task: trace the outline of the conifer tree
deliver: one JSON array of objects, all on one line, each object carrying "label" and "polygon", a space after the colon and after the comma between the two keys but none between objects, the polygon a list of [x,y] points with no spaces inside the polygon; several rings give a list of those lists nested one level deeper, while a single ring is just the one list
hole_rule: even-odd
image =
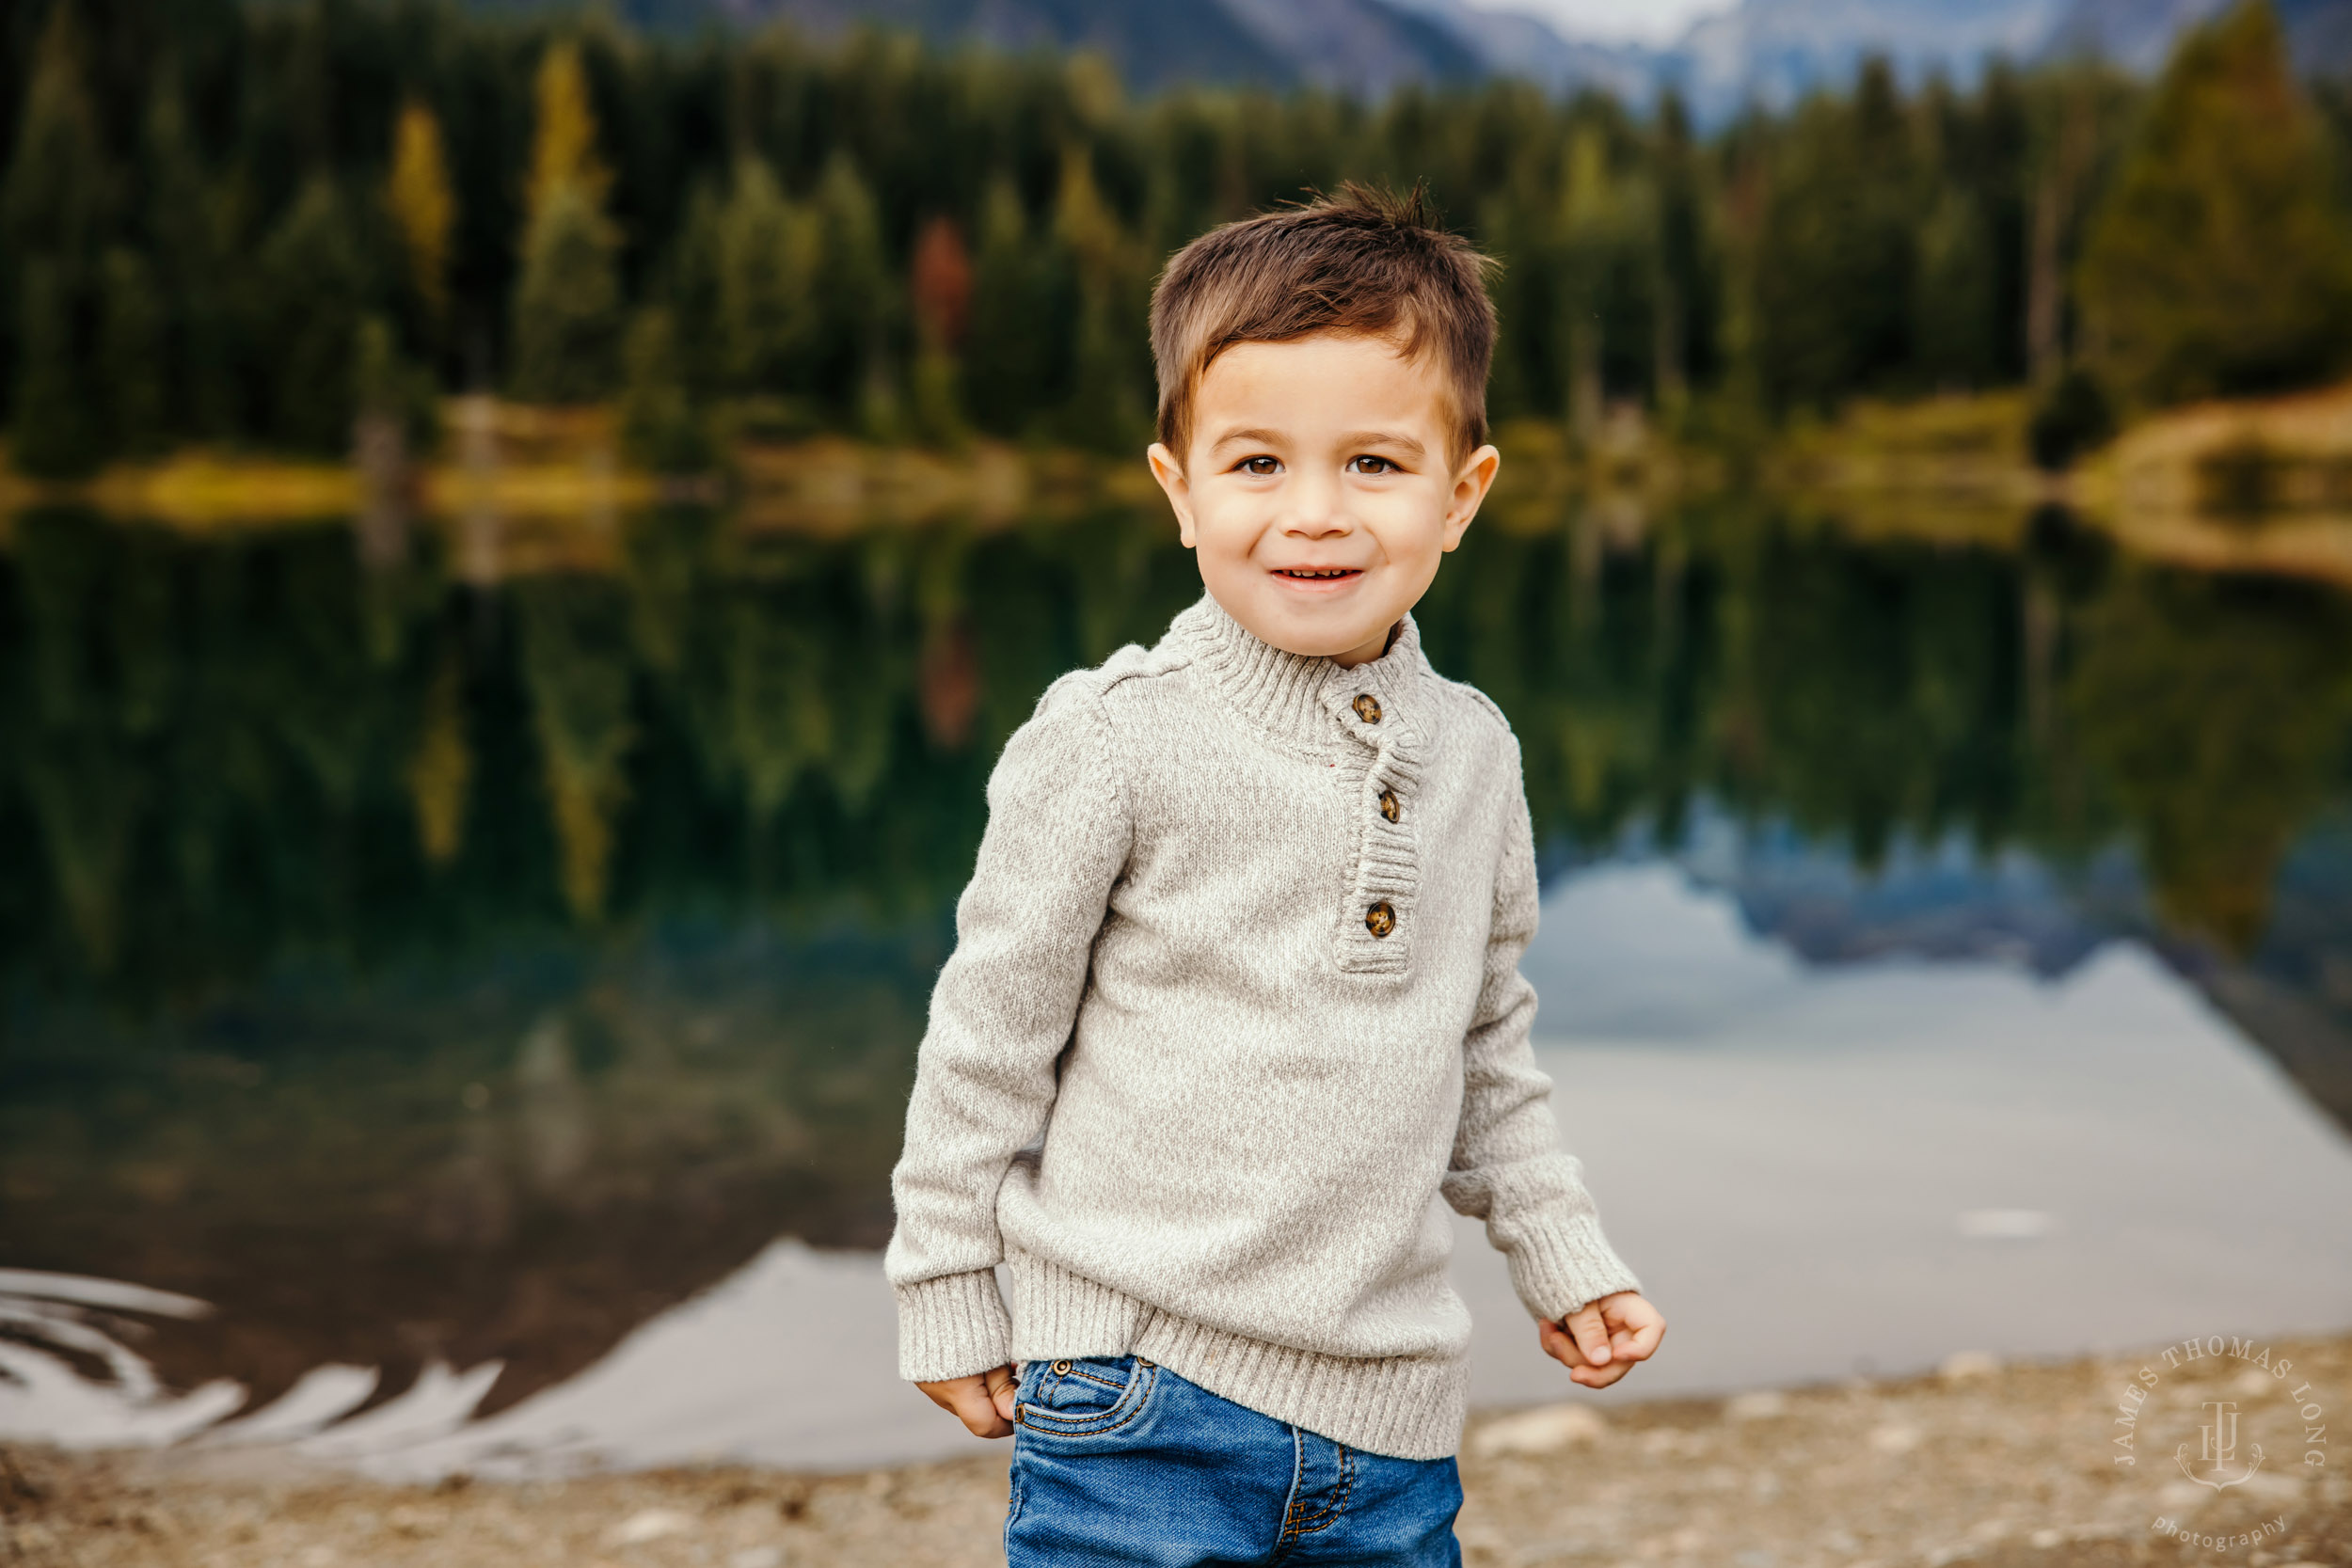
[{"label": "conifer tree", "polygon": [[1074,145],[1065,150],[1054,233],[1060,248],[1071,258],[1077,284],[1077,318],[1072,367],[1072,394],[1062,420],[1067,436],[1081,444],[1112,451],[1140,443],[1146,430],[1137,350],[1148,302],[1130,240],[1101,196],[1087,151]]},{"label": "conifer tree", "polygon": [[109,248],[102,260],[97,366],[105,406],[107,445],[115,451],[136,455],[150,454],[160,446],[165,412],[165,325],[152,269],[141,253],[121,245]]},{"label": "conifer tree", "polygon": [[565,40],[551,44],[543,55],[534,80],[534,136],[526,190],[526,212],[535,217],[562,186],[575,187],[600,212],[608,195],[612,175],[596,151],[598,133],[580,52],[576,42]]},{"label": "conifer tree", "polygon": [[552,189],[531,225],[516,295],[515,330],[516,348],[516,388],[525,400],[558,404],[589,402],[611,392],[614,384],[621,301],[612,255],[614,244],[611,227],[579,186],[560,185]]},{"label": "conifer tree", "polygon": [[621,423],[624,445],[635,460],[658,470],[676,472],[707,467],[713,455],[692,404],[680,364],[673,317],[667,309],[651,306],[637,312],[626,342]]},{"label": "conifer tree", "polygon": [[815,325],[812,297],[823,240],[816,221],[786,200],[769,164],[754,155],[739,158],[718,233],[718,335],[726,356],[729,384],[743,392],[780,393],[792,389],[794,362],[809,341]]},{"label": "conifer tree", "polygon": [[233,306],[230,266],[225,261],[220,203],[192,144],[182,96],[167,75],[151,103],[145,129],[146,205],[144,228],[165,325],[166,426],[170,434],[216,438],[237,434],[243,409],[238,370],[246,344]]},{"label": "conifer tree", "polygon": [[2352,239],[2334,197],[2321,128],[2293,78],[2278,20],[2265,0],[2242,0],[2231,12],[2190,34],[2176,50],[2117,182],[2095,218],[2077,276],[2089,357],[2118,391],[2133,402],[2156,403],[2278,388],[2320,377],[2344,363],[2352,341]]},{"label": "conifer tree", "polygon": [[21,258],[17,268],[21,314],[10,454],[14,466],[28,474],[55,478],[77,477],[96,469],[105,454],[103,417],[86,364],[82,323],[87,289],[68,263],[54,257],[37,255]]},{"label": "conifer tree", "polygon": [[430,108],[413,98],[403,103],[395,124],[392,165],[386,187],[386,202],[400,234],[405,253],[408,281],[422,308],[427,325],[437,336],[445,327],[449,309],[449,263],[456,207],[438,121]]},{"label": "conifer tree", "polygon": [[313,175],[262,248],[259,258],[261,318],[268,324],[263,336],[268,372],[269,436],[289,447],[318,452],[340,451],[348,443],[357,408],[356,355],[368,300],[366,259],[357,245],[351,213],[330,176]]},{"label": "conifer tree", "polygon": [[1942,389],[1965,389],[1986,386],[1996,373],[2004,331],[1996,311],[1999,277],[1988,221],[1981,203],[1965,192],[1947,188],[1921,230],[1913,309],[1913,350],[1915,364],[1929,386]]},{"label": "conifer tree", "polygon": [[64,476],[87,472],[104,457],[106,417],[91,365],[96,333],[99,257],[108,218],[111,180],[86,77],[85,44],[72,0],[58,0],[42,30],[0,210],[8,244],[14,254],[20,347],[13,389],[12,459],[19,467],[35,474]]},{"label": "conifer tree", "polygon": [[1048,248],[1032,245],[1019,195],[1009,179],[1000,175],[990,182],[983,200],[978,250],[976,260],[964,361],[973,417],[980,428],[1004,436],[1021,435],[1033,413],[1044,406],[1050,397],[1051,367],[1057,362],[1068,333],[1068,311],[1048,309],[1055,256]]},{"label": "conifer tree", "polygon": [[594,151],[596,132],[577,45],[565,42],[548,48],[537,74],[535,135],[528,186],[528,214],[515,306],[515,387],[527,400],[553,403],[585,402],[607,394],[614,385],[621,322],[621,294],[614,259],[619,240],[603,208],[611,177]]},{"label": "conifer tree", "polygon": [[829,161],[815,198],[821,241],[814,281],[815,328],[811,344],[811,369],[817,392],[836,409],[877,434],[895,420],[895,367],[888,362],[887,310],[892,293],[880,228],[880,214],[869,184],[847,151],[840,151]]},{"label": "conifer tree", "polygon": [[1802,108],[1772,160],[1765,210],[1754,257],[1753,351],[1761,389],[1774,407],[1825,404],[1881,384],[1908,366],[1913,311],[1917,184],[1899,102],[1884,61],[1867,64],[1851,103],[1818,98]]}]

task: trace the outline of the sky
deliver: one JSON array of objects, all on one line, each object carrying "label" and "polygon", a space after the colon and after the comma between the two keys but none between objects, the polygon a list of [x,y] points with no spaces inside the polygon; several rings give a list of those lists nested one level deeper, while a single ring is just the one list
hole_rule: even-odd
[{"label": "sky", "polygon": [[1664,43],[1677,40],[1691,21],[1700,15],[1730,9],[1735,0],[1469,0],[1481,8],[1535,13],[1553,23],[1571,37]]}]

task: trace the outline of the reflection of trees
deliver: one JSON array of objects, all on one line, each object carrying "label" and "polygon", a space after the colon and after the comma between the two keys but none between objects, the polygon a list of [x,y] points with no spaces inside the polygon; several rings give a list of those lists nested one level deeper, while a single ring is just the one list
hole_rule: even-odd
[{"label": "reflection of trees", "polygon": [[[678,908],[929,914],[951,900],[978,836],[988,761],[1056,673],[1158,633],[1199,587],[1161,518],[1109,511],[1060,527],[884,529],[844,540],[748,536],[706,514],[680,510],[633,522],[620,578],[545,577],[492,592],[511,614],[475,612],[432,563],[370,576],[339,532],[211,545],[54,514],[24,518],[5,563],[6,778],[0,821],[43,870],[5,906],[10,967],[40,952],[141,995],[319,951],[373,958],[569,916],[631,923]],[[1541,532],[1473,531],[1419,611],[1436,663],[1488,690],[1514,718],[1544,831],[1595,844],[1640,822],[1672,832],[1695,794],[1849,843],[1867,863],[1898,837],[2024,846],[2065,861],[2132,832],[2175,921],[2243,943],[2261,928],[2271,868],[2333,785],[2347,611],[2328,593],[2126,571],[2068,557],[2062,527],[2026,556],[1849,538],[1734,512],[1690,511],[1641,534],[1586,516]]]},{"label": "reflection of trees", "polygon": [[1808,832],[1847,838],[1865,863],[1876,863],[1899,832],[1931,841],[1959,827],[1989,847],[2009,838],[2016,825],[2019,677],[2013,562],[1986,554],[1898,545],[1860,552],[1825,536],[1767,535],[1730,591],[1740,597],[1740,641],[1724,652],[1740,666],[1722,722],[1755,738],[1745,755],[1724,758],[1717,776],[1725,796],[1750,810],[1785,816]]},{"label": "reflection of trees", "polygon": [[530,696],[558,847],[561,884],[565,902],[578,918],[594,919],[605,910],[618,816],[629,791],[625,767],[637,732],[631,717],[635,670],[628,632],[628,605],[617,584],[596,579],[566,576],[525,580],[511,590],[516,607],[521,675]]},{"label": "reflection of trees", "polygon": [[2117,573],[2109,589],[2082,610],[2078,629],[2082,653],[2067,689],[2069,719],[2083,750],[2108,777],[2169,919],[2243,952],[2260,936],[2267,921],[2276,873],[2288,848],[2340,784],[2352,701],[2352,610],[2334,594],[2284,582],[2204,578],[2178,573],[2137,570]]}]

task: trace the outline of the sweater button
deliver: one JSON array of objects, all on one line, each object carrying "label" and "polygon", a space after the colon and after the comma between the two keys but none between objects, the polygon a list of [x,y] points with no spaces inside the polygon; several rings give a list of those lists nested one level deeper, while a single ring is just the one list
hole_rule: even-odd
[{"label": "sweater button", "polygon": [[1399,821],[1401,815],[1401,806],[1392,789],[1384,789],[1378,799],[1378,809],[1386,820],[1393,824]]},{"label": "sweater button", "polygon": [[1366,912],[1365,925],[1375,939],[1383,939],[1391,933],[1395,927],[1395,915],[1391,905],[1385,900],[1373,904]]},{"label": "sweater button", "polygon": [[1382,720],[1382,710],[1378,700],[1369,693],[1359,694],[1353,701],[1352,706],[1363,723],[1377,725]]}]

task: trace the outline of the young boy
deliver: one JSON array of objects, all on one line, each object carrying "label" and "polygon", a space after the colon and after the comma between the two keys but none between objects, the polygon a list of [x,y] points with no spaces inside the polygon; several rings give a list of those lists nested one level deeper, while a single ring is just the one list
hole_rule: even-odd
[{"label": "young boy", "polygon": [[902,1373],[981,1436],[1016,1435],[1006,1548],[1012,1563],[1453,1563],[1469,1316],[1445,1274],[1451,1235],[1432,1198],[1486,1222],[1549,1353],[1586,1386],[1606,1386],[1657,1347],[1665,1324],[1603,1236],[1577,1159],[1562,1151],[1528,1038],[1536,998],[1516,966],[1535,927],[1539,890],[1516,739],[1492,702],[1430,669],[1410,614],[1497,474],[1483,411],[1494,325],[1480,256],[1407,198],[1348,186],[1340,197],[1218,228],[1171,259],[1151,305],[1161,436],[1148,455],[1208,589],[1158,642],[1057,679],[1008,744],[988,785],[990,817],[919,1053],[886,1267],[899,1304]]}]

